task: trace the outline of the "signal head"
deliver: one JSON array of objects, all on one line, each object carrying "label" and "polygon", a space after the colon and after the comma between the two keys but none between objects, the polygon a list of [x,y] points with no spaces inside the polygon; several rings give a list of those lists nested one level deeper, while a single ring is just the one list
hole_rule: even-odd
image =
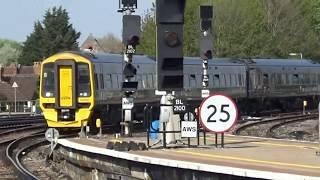
[{"label": "signal head", "polygon": [[165,40],[166,44],[170,47],[175,47],[179,45],[180,43],[178,36],[179,35],[175,32],[167,32],[165,36]]}]

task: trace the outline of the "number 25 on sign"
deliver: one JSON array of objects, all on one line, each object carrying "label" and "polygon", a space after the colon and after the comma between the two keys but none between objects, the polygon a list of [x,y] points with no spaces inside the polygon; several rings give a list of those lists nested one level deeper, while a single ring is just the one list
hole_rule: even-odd
[{"label": "number 25 on sign", "polygon": [[208,130],[212,132],[218,133],[222,133],[227,131],[234,125],[235,125],[238,118],[238,112],[237,107],[233,100],[231,98],[224,95],[219,94],[215,94],[210,96],[203,100],[200,106],[200,119],[203,126]]}]

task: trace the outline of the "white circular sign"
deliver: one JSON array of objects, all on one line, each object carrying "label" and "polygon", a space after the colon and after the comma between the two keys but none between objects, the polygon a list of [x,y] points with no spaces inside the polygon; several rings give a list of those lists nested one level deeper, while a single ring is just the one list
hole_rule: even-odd
[{"label": "white circular sign", "polygon": [[230,98],[224,95],[219,94],[215,94],[210,96],[203,100],[200,106],[200,119],[203,126],[208,130],[212,132],[219,133],[225,132],[229,130],[236,122],[238,118],[238,112],[237,107],[233,100]]}]

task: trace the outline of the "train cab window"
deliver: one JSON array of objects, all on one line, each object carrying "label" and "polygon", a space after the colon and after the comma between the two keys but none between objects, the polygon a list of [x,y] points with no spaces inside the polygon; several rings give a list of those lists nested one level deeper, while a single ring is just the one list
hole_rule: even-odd
[{"label": "train cab window", "polygon": [[189,77],[189,84],[191,88],[195,88],[196,86],[196,75],[195,74],[191,74]]},{"label": "train cab window", "polygon": [[79,63],[77,68],[78,72],[78,92],[80,97],[87,97],[91,95],[90,83],[90,79],[89,66],[88,64]]},{"label": "train cab window", "polygon": [[54,97],[55,95],[55,89],[54,85],[55,83],[54,68],[54,64],[52,63],[47,63],[43,65],[42,83],[42,87],[43,91],[42,93],[43,97]]}]

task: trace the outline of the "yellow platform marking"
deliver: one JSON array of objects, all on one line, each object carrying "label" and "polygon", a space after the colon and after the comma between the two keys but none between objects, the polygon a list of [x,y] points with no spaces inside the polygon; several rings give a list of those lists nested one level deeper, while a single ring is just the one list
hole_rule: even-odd
[{"label": "yellow platform marking", "polygon": [[200,153],[187,151],[181,150],[176,150],[178,151],[173,151],[179,153],[186,154],[203,157],[218,158],[220,159],[233,160],[241,161],[255,163],[261,163],[273,165],[288,166],[302,168],[316,169],[320,169],[320,166],[310,165],[299,164],[289,163],[280,162],[272,161],[261,160],[238,157],[228,156],[209,154],[205,154],[202,152]]},{"label": "yellow platform marking", "polygon": [[[276,143],[264,142],[256,142],[248,141],[250,142],[239,140],[241,139],[225,139],[225,142],[229,141],[233,142],[237,142],[242,143],[240,142],[247,143],[257,144],[266,145],[276,146],[285,147],[301,148],[304,149],[308,148],[311,149],[320,149],[320,145],[319,147],[306,145],[301,145],[285,144]],[[206,139],[215,140],[214,138],[213,138],[208,138]]]}]

